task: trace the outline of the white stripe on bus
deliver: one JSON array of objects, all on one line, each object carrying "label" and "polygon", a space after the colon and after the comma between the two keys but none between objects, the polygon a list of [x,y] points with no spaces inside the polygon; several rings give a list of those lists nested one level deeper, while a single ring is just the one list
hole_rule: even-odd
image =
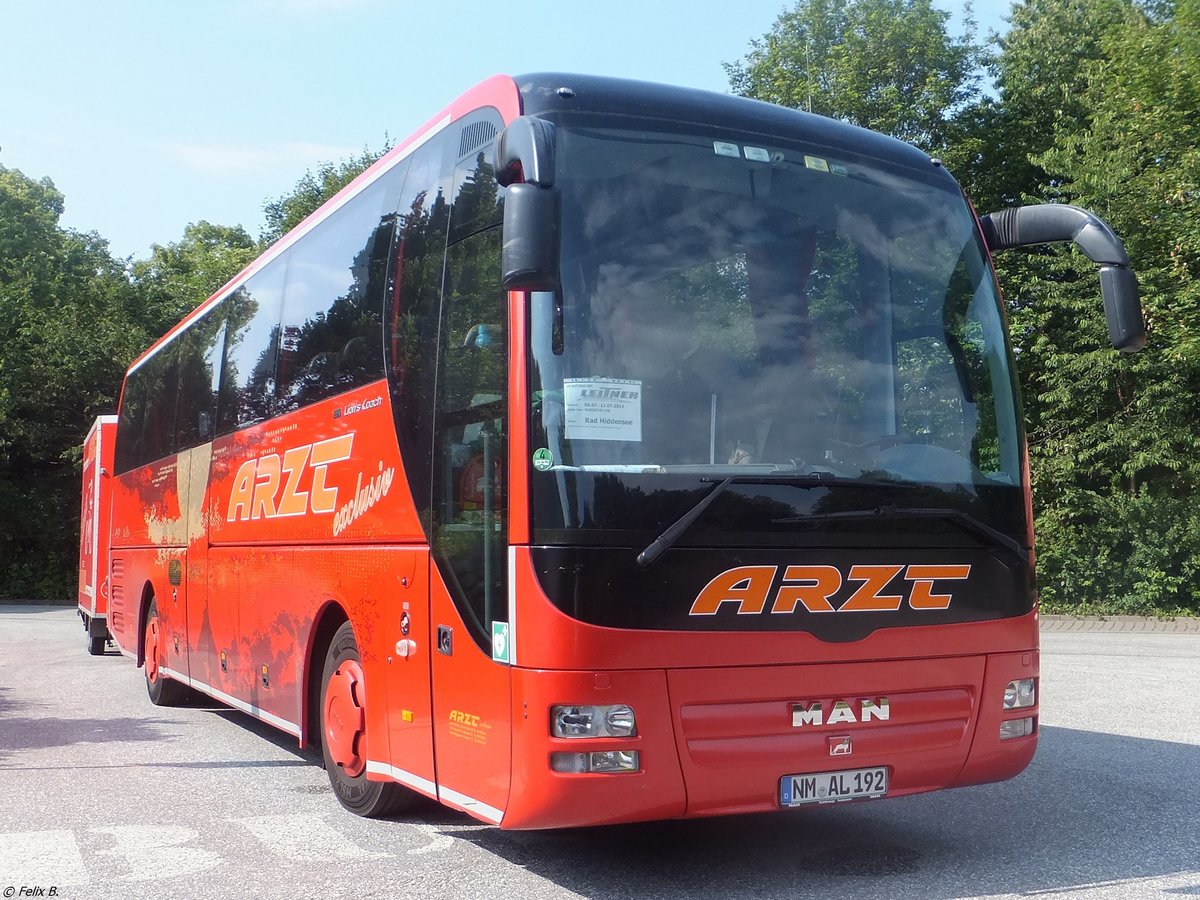
[{"label": "white stripe on bus", "polygon": [[298,738],[302,735],[300,726],[226,693],[212,686],[161,665],[158,670],[173,679],[224,703],[276,727]]}]

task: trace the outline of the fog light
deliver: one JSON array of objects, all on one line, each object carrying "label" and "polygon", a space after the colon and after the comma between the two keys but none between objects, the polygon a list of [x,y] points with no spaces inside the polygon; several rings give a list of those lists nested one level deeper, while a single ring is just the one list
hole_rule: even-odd
[{"label": "fog light", "polygon": [[551,735],[560,738],[625,737],[636,736],[636,721],[634,711],[626,704],[599,706],[551,706]]},{"label": "fog light", "polygon": [[1036,704],[1036,679],[1028,678],[1009,682],[1005,690],[1003,704],[1003,709],[1018,709],[1031,707]]},{"label": "fog light", "polygon": [[550,755],[550,767],[554,772],[577,774],[585,773],[612,774],[637,772],[640,768],[640,755],[638,751],[627,751],[621,750],[584,753],[555,752]]},{"label": "fog light", "polygon": [[598,773],[612,773],[635,772],[639,769],[639,751],[604,751],[590,753],[590,771]]},{"label": "fog light", "polygon": [[1033,716],[1024,718],[1002,721],[1000,725],[999,738],[1005,740],[1027,737],[1034,733],[1036,720]]},{"label": "fog light", "polygon": [[583,773],[588,771],[588,753],[581,753],[554,752],[550,757],[550,766],[553,771],[564,773]]}]

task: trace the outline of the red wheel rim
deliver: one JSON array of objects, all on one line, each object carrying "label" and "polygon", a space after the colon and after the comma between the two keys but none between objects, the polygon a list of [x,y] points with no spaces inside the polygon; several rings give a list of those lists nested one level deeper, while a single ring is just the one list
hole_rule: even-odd
[{"label": "red wheel rim", "polygon": [[147,679],[153,684],[158,680],[159,623],[156,615],[147,622],[145,640],[145,663]]},{"label": "red wheel rim", "polygon": [[365,740],[365,696],[363,686],[363,672],[357,660],[345,660],[337,668],[326,685],[324,703],[324,716],[326,745],[331,758],[349,777],[358,777],[365,769]]}]

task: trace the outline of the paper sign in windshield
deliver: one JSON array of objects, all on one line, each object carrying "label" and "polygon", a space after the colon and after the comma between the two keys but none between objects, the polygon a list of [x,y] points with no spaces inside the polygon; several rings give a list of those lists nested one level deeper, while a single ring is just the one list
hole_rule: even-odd
[{"label": "paper sign in windshield", "polygon": [[570,440],[599,440],[641,442],[642,438],[642,381],[604,378],[582,379],[564,379],[565,435]]}]

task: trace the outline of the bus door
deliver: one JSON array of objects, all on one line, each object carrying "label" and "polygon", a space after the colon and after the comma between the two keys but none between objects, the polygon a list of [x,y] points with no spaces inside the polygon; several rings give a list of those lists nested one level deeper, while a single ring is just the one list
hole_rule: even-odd
[{"label": "bus door", "polygon": [[507,386],[506,296],[493,275],[499,270],[500,230],[493,227],[452,244],[448,250],[439,351],[433,468],[433,565],[430,577],[435,748],[440,800],[488,821],[498,822],[507,801],[511,757],[510,654],[507,638]]}]

